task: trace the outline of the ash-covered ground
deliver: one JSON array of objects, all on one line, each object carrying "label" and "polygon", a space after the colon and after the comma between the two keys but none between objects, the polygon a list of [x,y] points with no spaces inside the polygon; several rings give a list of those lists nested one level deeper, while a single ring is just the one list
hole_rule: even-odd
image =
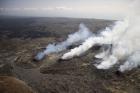
[{"label": "ash-covered ground", "polygon": [[[80,23],[84,23],[92,32],[96,34],[106,27],[112,25],[114,21],[101,20],[97,19],[92,19],[58,18],[39,18],[7,17],[1,17],[0,20],[0,93],[5,93],[4,90],[6,86],[3,78],[10,79],[6,77],[14,77],[17,79],[24,81],[27,85],[31,87],[34,92],[41,93],[140,93],[140,70],[139,68],[131,70],[132,71],[127,71],[123,73],[115,72],[118,70],[114,68],[107,70],[99,70],[94,67],[93,63],[100,61],[94,58],[95,53],[99,50],[100,46],[93,47],[80,57],[76,57],[72,59],[68,60],[59,60],[62,55],[68,50],[58,53],[51,54],[46,56],[43,60],[39,61],[35,61],[34,58],[38,52],[43,51],[48,44],[53,42],[57,43],[65,40],[69,34],[76,32]],[[24,93],[31,93],[33,92],[25,91]],[[18,90],[16,86],[13,90]],[[10,90],[10,86],[6,89]],[[70,48],[75,46],[73,44]],[[11,83],[5,83],[10,85]],[[16,93],[15,91],[11,93]],[[26,88],[22,89],[26,90]],[[15,81],[18,82],[20,81]],[[22,87],[24,86],[19,86]]]}]

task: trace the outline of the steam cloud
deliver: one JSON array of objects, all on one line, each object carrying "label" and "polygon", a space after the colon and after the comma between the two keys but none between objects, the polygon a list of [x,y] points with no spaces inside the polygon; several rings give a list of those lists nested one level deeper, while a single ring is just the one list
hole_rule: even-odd
[{"label": "steam cloud", "polygon": [[125,19],[121,21],[116,21],[112,27],[106,27],[106,29],[101,32],[99,36],[98,34],[97,36],[90,32],[88,28],[83,24],[80,24],[79,29],[79,31],[69,35],[67,39],[67,40],[55,45],[56,44],[49,44],[46,48],[46,50],[38,54],[36,57],[37,60],[41,60],[44,56],[51,53],[60,52],[66,49],[67,49],[67,47],[74,44],[78,42],[82,43],[83,44],[69,51],[69,52],[64,54],[62,57],[62,59],[70,59],[76,56],[79,56],[84,53],[95,45],[98,44],[104,47],[105,44],[110,45],[110,47],[102,52],[94,56],[97,58],[101,58],[103,61],[98,64],[95,64],[95,66],[99,69],[108,69],[112,67],[116,64],[121,64],[119,68],[119,71],[123,72],[127,70],[130,70],[139,66],[140,64],[140,25],[140,19],[139,4],[140,4],[139,0],[135,0],[131,6],[130,5],[130,10]]},{"label": "steam cloud", "polygon": [[[105,30],[100,33],[100,36],[98,36],[90,37],[83,42],[80,46],[70,50],[69,52],[64,54],[62,57],[62,59],[69,59],[74,57],[75,56],[80,56],[80,55],[88,50],[96,44],[101,44],[99,45],[108,44],[112,45],[110,53],[109,50],[103,51],[103,53],[98,54],[94,57],[101,58],[104,60],[99,64],[95,64],[95,66],[99,69],[108,69],[112,67],[116,64],[122,64],[119,68],[120,71],[123,72],[126,70],[130,70],[140,65],[140,32],[140,14],[138,10],[139,10],[139,4],[140,4],[139,0],[135,0],[133,4],[133,5],[130,6],[129,16],[128,16],[122,21],[116,21],[112,29],[107,27]],[[123,64],[119,62],[126,60],[125,61]]]},{"label": "steam cloud", "polygon": [[73,44],[82,42],[86,39],[92,35],[94,34],[91,32],[90,31],[82,22],[79,26],[79,30],[76,32],[67,36],[69,37],[66,39],[67,40],[60,43],[55,45],[56,44],[50,44],[47,46],[45,51],[38,53],[36,57],[35,58],[36,60],[40,60],[44,58],[44,56],[50,54],[51,53],[60,52],[66,49],[67,49],[67,47]]}]

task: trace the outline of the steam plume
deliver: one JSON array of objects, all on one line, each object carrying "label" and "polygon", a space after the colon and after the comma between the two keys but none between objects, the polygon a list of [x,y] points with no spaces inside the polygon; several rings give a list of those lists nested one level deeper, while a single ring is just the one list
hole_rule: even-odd
[{"label": "steam plume", "polygon": [[75,49],[69,50],[71,51],[67,53],[62,56],[62,59],[69,59],[75,56],[78,56],[85,52],[96,44],[111,44],[118,40],[119,39],[119,35],[120,37],[122,33],[123,34],[128,25],[127,20],[123,21],[119,21],[115,23],[115,25],[112,30],[110,30],[112,29],[107,27],[100,35],[100,36],[89,37],[84,43],[83,41],[83,44],[78,47],[74,48]]},{"label": "steam plume", "polygon": [[89,49],[96,44],[101,44],[99,45],[108,44],[112,44],[112,49],[111,47],[112,52],[108,55],[107,51],[103,51],[102,56],[100,55],[96,55],[96,57],[100,57],[104,60],[99,64],[95,64],[95,66],[99,69],[108,69],[110,68],[117,63],[119,64],[120,60],[127,60],[123,63],[124,64],[120,66],[119,70],[122,72],[126,70],[130,70],[134,68],[139,66],[140,64],[140,27],[140,18],[139,5],[140,4],[139,0],[135,0],[133,4],[133,5],[130,6],[130,10],[132,10],[127,14],[129,14],[125,19],[124,21],[119,21],[115,23],[112,29],[111,28],[107,28],[103,31],[101,32],[100,36],[96,36],[88,38],[83,44],[78,47],[75,48],[71,50],[67,53],[62,56],[62,59],[69,59],[74,57],[75,56],[79,56],[83,53],[87,51]]},{"label": "steam plume", "polygon": [[38,54],[35,58],[36,60],[40,60],[44,58],[45,55],[52,53],[59,52],[64,50],[69,46],[76,43],[81,42],[82,42],[86,39],[92,35],[93,35],[91,31],[90,33],[90,31],[82,22],[79,26],[79,30],[76,32],[67,36],[69,37],[65,40],[67,41],[64,41],[56,45],[54,44],[50,44],[47,46],[45,51],[38,53]]}]

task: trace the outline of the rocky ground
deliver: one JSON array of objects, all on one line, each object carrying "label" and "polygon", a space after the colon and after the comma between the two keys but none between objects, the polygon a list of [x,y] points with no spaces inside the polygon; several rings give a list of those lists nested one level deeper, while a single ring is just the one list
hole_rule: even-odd
[{"label": "rocky ground", "polygon": [[[4,17],[0,19],[0,76],[0,86],[4,86],[6,87],[0,87],[0,93],[8,93],[4,90],[10,90],[11,87],[6,86],[12,84],[15,85],[15,82],[8,82],[11,81],[20,82],[21,86],[20,86],[23,90],[21,93],[61,93],[140,93],[140,69],[138,68],[128,72],[122,73],[117,73],[115,68],[108,70],[97,70],[92,64],[98,60],[94,58],[95,53],[98,49],[98,47],[94,47],[86,53],[80,57],[77,57],[70,60],[64,60],[66,61],[58,60],[63,53],[52,54],[47,56],[44,60],[37,62],[33,60],[35,55],[46,47],[47,44],[54,42],[59,42],[65,40],[67,35],[74,32],[78,30],[78,25],[82,22],[88,27],[95,33],[97,33],[106,27],[112,25],[113,21],[100,20],[94,19],[81,19],[59,18],[28,18]],[[20,87],[11,88],[18,91]],[[20,93],[18,92],[12,92],[15,93]]]}]

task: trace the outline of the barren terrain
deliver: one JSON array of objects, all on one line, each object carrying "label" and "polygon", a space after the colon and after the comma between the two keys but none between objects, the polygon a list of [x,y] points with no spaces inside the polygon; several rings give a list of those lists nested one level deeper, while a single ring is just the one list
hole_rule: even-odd
[{"label": "barren terrain", "polygon": [[93,62],[99,61],[93,57],[97,51],[99,47],[94,47],[86,53],[80,57],[72,58],[74,59],[63,61],[59,59],[64,52],[48,55],[44,60],[37,62],[33,60],[35,55],[39,52],[43,50],[47,45],[47,44],[55,42],[57,43],[62,41],[66,39],[68,34],[78,31],[78,26],[81,22],[85,24],[91,31],[95,33],[99,33],[102,29],[113,24],[113,21],[102,20],[96,19],[86,19],[64,18],[32,18],[2,17],[0,20],[0,76],[10,76],[15,77],[23,81],[35,91],[38,93],[140,93],[140,69],[138,68],[128,72],[122,73],[117,73],[115,68],[108,70],[99,70],[94,67]]}]

